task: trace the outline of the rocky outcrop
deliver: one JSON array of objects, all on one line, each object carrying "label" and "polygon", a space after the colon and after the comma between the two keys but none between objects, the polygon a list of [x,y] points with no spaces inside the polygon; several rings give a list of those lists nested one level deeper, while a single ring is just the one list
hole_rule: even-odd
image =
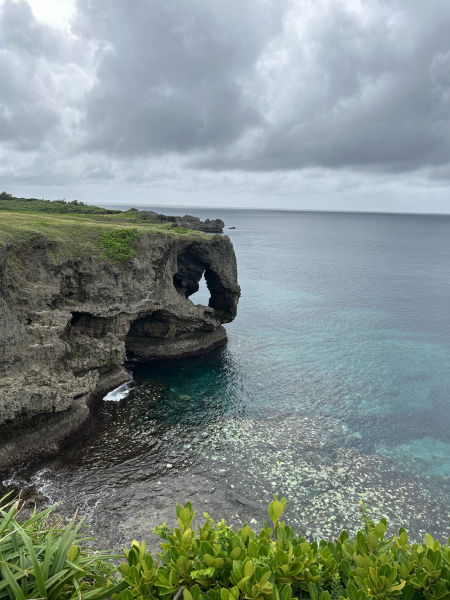
[{"label": "rocky outcrop", "polygon": [[[14,453],[25,456],[36,448],[36,443],[28,448],[21,435],[21,446],[14,443],[11,427],[29,428],[35,419],[47,419],[48,415],[59,415],[59,430],[45,442],[49,448],[88,417],[88,404],[126,380],[129,376],[122,366],[126,356],[139,359],[172,358],[205,352],[226,342],[226,331],[221,325],[235,319],[240,290],[237,281],[237,268],[232,244],[226,236],[192,237],[154,232],[142,235],[136,245],[137,256],[123,263],[112,264],[92,257],[54,260],[53,244],[41,235],[19,250],[6,246],[0,247],[0,466]],[[195,305],[189,298],[198,288],[203,274],[211,294],[209,306]]]},{"label": "rocky outcrop", "polygon": [[189,215],[179,216],[173,216],[160,214],[153,211],[140,211],[136,209],[132,209],[134,218],[144,220],[152,220],[172,223],[172,227],[182,227],[193,230],[202,231],[209,233],[222,233],[225,225],[221,219],[206,219],[202,221],[197,217]]}]

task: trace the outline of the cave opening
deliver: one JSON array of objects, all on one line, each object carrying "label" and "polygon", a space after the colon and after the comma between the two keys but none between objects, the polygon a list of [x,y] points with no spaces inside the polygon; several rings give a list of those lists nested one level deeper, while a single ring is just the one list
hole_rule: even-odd
[{"label": "cave opening", "polygon": [[85,312],[81,312],[73,311],[71,319],[68,328],[67,333],[77,333],[95,338],[102,338],[107,334],[110,329],[109,322],[107,318],[93,316],[92,314]]},{"label": "cave opening", "polygon": [[198,290],[189,296],[189,299],[195,304],[199,304],[205,306],[209,306],[211,298],[211,294],[209,290],[205,276],[205,272],[204,271],[198,284]]}]

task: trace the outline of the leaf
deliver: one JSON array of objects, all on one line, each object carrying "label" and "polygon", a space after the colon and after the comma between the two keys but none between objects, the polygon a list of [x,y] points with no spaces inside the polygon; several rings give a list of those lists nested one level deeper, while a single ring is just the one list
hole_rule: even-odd
[{"label": "leaf", "polygon": [[239,589],[235,586],[232,588],[231,588],[230,592],[234,599],[235,600],[239,600]]},{"label": "leaf", "polygon": [[365,538],[362,532],[358,530],[356,539],[358,547],[358,548],[362,555],[367,555],[366,543]]},{"label": "leaf", "polygon": [[283,587],[280,597],[280,600],[291,600],[292,594],[291,585],[288,584]]},{"label": "leaf", "polygon": [[317,588],[315,584],[313,583],[311,583],[309,587],[309,591],[311,598],[311,600],[318,600],[319,598],[319,596]]},{"label": "leaf", "polygon": [[425,536],[425,541],[428,547],[429,548],[433,550],[434,550],[434,539],[428,532]]},{"label": "leaf", "polygon": [[254,569],[252,562],[248,559],[247,558],[247,562],[244,565],[244,575],[249,578],[253,575]]},{"label": "leaf", "polygon": [[[14,594],[15,600],[25,600],[25,597],[22,591],[12,573],[6,564],[1,564],[1,572],[3,577],[7,582],[11,590]],[[2,558],[0,554],[0,560]]]},{"label": "leaf", "polygon": [[274,523],[279,520],[279,519],[282,515],[284,511],[284,507],[282,503],[280,501],[277,500],[273,501],[269,504],[269,515],[271,519]]},{"label": "leaf", "polygon": [[349,600],[357,600],[357,589],[355,585],[351,582],[349,582],[349,584],[347,586],[347,593]]},{"label": "leaf", "polygon": [[33,547],[33,543],[27,534],[21,529],[19,532],[23,540],[28,552],[33,568],[34,574],[39,592],[39,593],[43,598],[47,595],[46,588],[39,561],[35,551]]},{"label": "leaf", "polygon": [[133,596],[132,592],[128,589],[126,589],[122,592],[121,596],[121,600],[133,600]]},{"label": "leaf", "polygon": [[448,582],[446,581],[441,581],[432,586],[432,593],[433,597],[437,600],[439,600],[448,594]]},{"label": "leaf", "polygon": [[73,562],[76,560],[81,553],[81,550],[79,546],[71,546],[68,551],[67,554],[67,559]]},{"label": "leaf", "polygon": [[90,591],[81,595],[81,600],[104,600],[110,598],[114,594],[124,589],[128,584],[122,580],[117,585],[108,587],[105,589],[98,590],[98,589]]},{"label": "leaf", "polygon": [[403,588],[403,589],[401,597],[401,600],[412,600],[414,596],[414,589],[413,585],[409,584]]},{"label": "leaf", "polygon": [[236,582],[238,582],[242,579],[244,578],[244,571],[242,567],[242,563],[240,561],[234,560],[233,563],[233,574],[235,578]]},{"label": "leaf", "polygon": [[389,587],[388,590],[390,592],[403,589],[403,586],[404,588],[406,582],[403,580],[401,580],[401,581],[399,584],[392,586]]},{"label": "leaf", "polygon": [[214,566],[215,561],[214,557],[209,554],[205,553],[204,555],[203,553],[203,559],[205,563],[206,563],[208,567]]},{"label": "leaf", "polygon": [[368,547],[369,551],[369,553],[373,553],[376,548],[377,548],[378,544],[378,538],[374,533],[370,532],[365,536],[366,543]]},{"label": "leaf", "polygon": [[259,547],[258,543],[254,540],[251,540],[248,546],[248,556],[251,558],[259,558]]}]

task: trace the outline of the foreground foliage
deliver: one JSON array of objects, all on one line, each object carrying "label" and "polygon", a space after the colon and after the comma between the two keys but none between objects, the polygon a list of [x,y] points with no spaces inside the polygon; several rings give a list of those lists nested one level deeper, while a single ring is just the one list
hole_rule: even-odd
[{"label": "foreground foliage", "polygon": [[[337,539],[311,542],[298,535],[281,520],[287,502],[276,497],[269,507],[270,526],[266,523],[260,532],[256,533],[247,525],[235,531],[223,521],[215,523],[206,513],[197,533],[191,528],[195,514],[190,503],[175,507],[179,526],[172,531],[165,523],[154,530],[162,539],[159,560],[154,560],[145,543],[133,542],[130,549],[125,549],[125,559],[118,568],[121,578],[118,582],[94,574],[89,585],[84,581],[92,558],[74,541],[79,527],[72,523],[58,533],[58,545],[53,533],[48,542],[49,530],[39,530],[49,511],[34,516],[33,522],[19,526],[10,519],[7,528],[4,524],[8,518],[3,510],[0,531],[16,530],[17,550],[13,543],[0,536],[0,557],[3,578],[0,584],[0,598],[102,598],[111,597],[115,600],[169,600],[173,598],[187,600],[292,600],[296,598],[316,600],[422,600],[450,600],[450,548],[427,535],[423,544],[409,543],[407,533],[402,527],[396,535],[386,538],[387,520],[374,523],[369,517],[366,508],[362,505],[362,527],[354,540],[344,530]],[[11,578],[15,578],[23,596],[14,595]],[[9,544],[9,559],[5,558],[4,543]],[[46,596],[32,596],[29,591],[34,585],[32,593],[45,592]],[[43,548],[55,546],[55,551],[48,554]],[[24,538],[22,532],[27,532],[29,543],[21,542]],[[36,554],[36,559],[32,559],[32,549]],[[40,582],[39,571],[45,583]]]},{"label": "foreground foliage", "polygon": [[97,563],[107,558],[119,558],[120,556],[107,553],[98,553],[90,554],[85,546],[79,545],[87,540],[80,536],[79,531],[83,521],[75,525],[75,518],[62,528],[47,526],[46,522],[53,508],[34,515],[21,525],[16,519],[20,503],[16,502],[5,503],[5,497],[0,502],[0,599],[17,600],[35,599],[54,600],[75,598],[81,600],[100,600],[108,597],[127,586],[125,581],[118,582],[97,573],[105,569]]},{"label": "foreground foliage", "polygon": [[197,535],[191,528],[194,513],[191,505],[177,506],[178,527],[172,532],[163,527],[156,529],[163,538],[160,567],[146,551],[144,543],[133,542],[131,549],[126,551],[127,561],[118,568],[130,587],[114,597],[119,600],[170,598],[183,588],[183,600],[200,600],[201,595],[213,600],[290,600],[294,597],[316,600],[367,600],[371,599],[386,600],[397,597],[403,600],[439,600],[450,597],[450,549],[427,535],[424,544],[410,544],[405,530],[401,528],[398,534],[385,539],[387,524],[385,518],[378,523],[371,522],[364,505],[362,517],[364,528],[351,540],[345,530],[335,541],[308,542],[304,537],[296,536],[293,530],[280,520],[287,502],[276,498],[268,507],[272,526],[266,523],[258,535],[247,525],[235,532],[223,522],[216,525],[207,516]]}]

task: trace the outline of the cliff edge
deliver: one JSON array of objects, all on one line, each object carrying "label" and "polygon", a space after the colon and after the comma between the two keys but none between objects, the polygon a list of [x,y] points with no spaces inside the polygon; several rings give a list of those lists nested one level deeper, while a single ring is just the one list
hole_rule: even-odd
[{"label": "cliff edge", "polygon": [[[5,217],[0,246],[0,468],[57,449],[59,443],[73,433],[89,417],[89,405],[130,377],[122,366],[125,358],[149,359],[182,357],[206,352],[226,342],[226,332],[222,325],[235,319],[240,291],[237,281],[237,267],[233,247],[228,237],[191,232],[184,234],[162,229],[148,222],[123,230],[125,223],[91,223],[89,219],[73,216],[25,216],[16,214],[8,221]],[[130,259],[114,260],[105,253],[102,234],[132,231]],[[204,275],[211,294],[209,306],[196,305],[188,298],[198,290],[200,278]]]}]

